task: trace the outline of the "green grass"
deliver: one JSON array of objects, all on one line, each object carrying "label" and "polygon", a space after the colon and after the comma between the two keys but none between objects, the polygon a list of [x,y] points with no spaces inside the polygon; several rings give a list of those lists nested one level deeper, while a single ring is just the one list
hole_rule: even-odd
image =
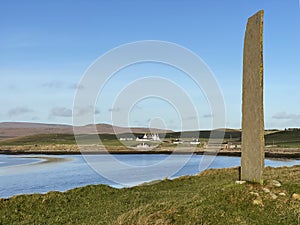
[{"label": "green grass", "polygon": [[266,135],[265,137],[265,141],[266,145],[276,145],[280,147],[289,147],[300,148],[300,129],[296,129],[292,130],[289,130],[281,131]]},{"label": "green grass", "polygon": [[289,142],[275,144],[279,147],[284,148],[300,148],[300,141],[295,141],[293,142]]},{"label": "green grass", "polygon": [[[73,134],[37,134],[39,135],[34,135],[3,140],[0,141],[0,146],[12,146],[35,145],[63,144],[68,144],[72,145],[76,144],[76,142]],[[266,145],[275,145],[279,147],[290,148],[288,147],[296,148],[300,148],[300,129],[290,130],[280,131],[265,135],[265,141]],[[99,135],[96,134],[92,135],[78,135],[77,138],[81,139],[83,144],[99,144],[99,137],[102,143],[106,146],[124,146],[122,142],[119,141],[117,136],[112,134],[101,134]],[[174,146],[171,142],[172,140],[178,138],[182,134],[182,139],[190,141],[192,138],[196,138],[200,136],[199,140],[203,142],[208,140],[210,133],[209,131],[201,131],[199,134],[199,131],[190,131],[179,133],[181,132],[167,133],[165,136],[165,140],[169,141],[169,143],[162,143],[162,147],[170,147]],[[224,141],[229,141],[240,142],[240,131],[232,131],[228,130],[225,134]],[[135,146],[137,143],[134,141],[130,141],[128,142],[123,143],[130,146]],[[128,134],[123,134],[120,136],[124,137],[128,136]],[[144,134],[133,134],[137,136],[141,136]]]},{"label": "green grass", "polygon": [[[69,144],[73,145],[77,143],[73,134],[38,134],[36,135],[32,135],[28,136],[9,139],[0,141],[0,146],[12,146],[33,145],[39,145],[60,144]],[[98,135],[96,134],[94,135],[78,135],[77,138],[79,138],[82,142],[80,143],[85,144],[98,144],[99,142],[99,138],[101,138],[102,143],[105,145],[111,145],[118,146],[123,145],[118,140],[115,135],[105,134]]]},{"label": "green grass", "polygon": [[[203,130],[201,131],[185,131],[179,132],[167,133],[166,136],[168,138],[180,138],[178,137],[185,138],[195,138],[206,139],[210,138],[211,132],[212,131],[207,130]],[[241,135],[241,132],[237,130],[235,130],[227,129],[222,131],[218,130],[214,131],[214,135],[220,136],[224,135],[225,140],[226,139],[228,138],[240,139]]]},{"label": "green grass", "polygon": [[[265,168],[265,184],[273,193],[285,192],[287,196],[280,196],[274,201],[269,194],[264,192],[261,185],[256,184],[236,185],[234,181],[238,179],[238,169],[234,168],[230,169],[210,170],[204,172],[197,176],[190,176],[172,180],[164,180],[155,184],[142,186],[126,189],[115,189],[102,185],[79,188],[64,193],[52,192],[45,195],[38,194],[17,196],[9,199],[0,199],[0,224],[4,225],[9,224],[115,224],[139,225],[150,224],[209,224],[214,225],[223,224],[281,224],[298,225],[300,221],[300,201],[291,199],[292,193],[300,193],[300,166],[288,168]],[[258,197],[250,194],[251,191],[259,193],[263,205],[254,205],[253,200]],[[269,187],[268,184],[270,179],[276,179],[282,183],[282,187]]]},{"label": "green grass", "polygon": [[26,145],[34,145],[53,144],[75,144],[75,139],[73,134],[36,134],[38,135],[33,135],[22,137],[9,139],[0,141],[0,145]]},{"label": "green grass", "polygon": [[[0,141],[0,146],[22,146],[29,145],[33,146],[54,145],[64,144],[65,145],[76,145],[76,140],[73,134],[38,134],[36,135],[32,135],[28,136],[9,139]],[[134,140],[130,141],[123,141],[125,142],[120,141],[116,135],[108,134],[89,134],[87,135],[77,135],[76,138],[78,140],[80,140],[79,144],[100,144],[99,138],[101,140],[101,144],[105,145],[107,147],[114,147],[129,146],[133,147],[140,143]],[[161,145],[161,147],[173,147],[177,145],[171,143],[172,139],[168,139],[169,143],[146,142],[152,146]],[[185,145],[180,145],[179,147],[189,146],[189,144]],[[134,134],[140,136],[142,134]],[[204,139],[200,140],[203,141]]]}]

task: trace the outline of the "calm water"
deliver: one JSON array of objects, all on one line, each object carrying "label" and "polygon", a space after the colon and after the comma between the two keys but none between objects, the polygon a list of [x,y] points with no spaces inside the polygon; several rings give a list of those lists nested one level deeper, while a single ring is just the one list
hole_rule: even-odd
[{"label": "calm water", "polygon": [[[170,157],[169,155],[119,155],[109,156],[89,156],[90,166],[81,155],[68,155],[58,156],[36,155],[26,156],[20,155],[16,156],[0,155],[0,198],[5,198],[20,194],[41,193],[45,193],[49,191],[65,191],[77,187],[93,184],[104,184],[119,188],[132,186],[153,180],[178,177],[184,175],[194,175],[207,168],[225,168],[229,167],[240,166],[240,157],[234,157],[217,156],[215,159],[209,156],[194,155],[185,163],[188,158],[182,155],[178,155]],[[299,165],[300,160],[272,160],[266,159],[265,165],[273,167]],[[115,164],[110,157],[118,160],[119,164]],[[91,169],[90,165],[94,166]]]}]

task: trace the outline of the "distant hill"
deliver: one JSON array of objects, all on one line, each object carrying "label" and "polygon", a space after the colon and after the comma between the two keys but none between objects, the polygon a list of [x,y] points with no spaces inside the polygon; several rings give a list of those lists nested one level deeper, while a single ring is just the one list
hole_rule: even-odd
[{"label": "distant hill", "polygon": [[15,122],[3,122],[5,123],[0,123],[0,139],[5,139],[31,135],[40,134],[44,134],[57,133],[61,134],[62,133],[70,133],[74,132],[72,126],[67,125],[49,124],[33,123]]},{"label": "distant hill", "polygon": [[[77,127],[78,134],[91,134],[108,135],[107,138],[111,139],[115,139],[119,137],[126,137],[132,133],[136,135],[147,133],[158,133],[167,138],[202,138],[206,139],[210,137],[212,131],[208,130],[175,132],[171,130],[167,130],[152,128],[134,127],[132,128],[115,126],[107,124],[96,124],[96,132],[95,129],[95,125],[89,125]],[[71,125],[55,124],[34,123],[16,122],[2,122],[0,125],[0,140],[24,137],[29,136],[46,134],[46,136],[36,136],[40,138],[45,138],[45,140],[53,138],[51,135],[57,135],[61,134],[70,136],[61,136],[73,142],[73,128]],[[276,130],[272,131],[265,131],[265,139],[266,145],[283,145],[281,146],[289,145],[298,147],[300,144],[300,129],[289,129],[291,130],[280,131]],[[225,132],[224,137],[226,140],[230,139],[233,141],[241,141],[241,131],[236,129],[221,128],[215,130],[213,134],[220,134]],[[17,141],[21,141],[24,139],[18,139]],[[115,136],[117,133],[118,137]]]},{"label": "distant hill", "polygon": [[271,133],[265,136],[265,141],[266,145],[276,145],[286,147],[284,146],[295,147],[299,147],[300,145],[300,129],[290,129],[288,130],[280,131],[273,133]]},{"label": "distant hill", "polygon": [[[19,122],[2,122],[0,125],[0,140],[25,136],[40,134],[73,134],[73,126],[69,125],[53,124],[33,123]],[[152,128],[139,128],[141,127],[130,128],[115,126],[107,124],[96,124],[96,131],[95,133],[94,125],[88,125],[75,128],[81,134],[92,134],[96,133],[100,134],[112,134],[133,133],[146,133],[150,132],[155,133],[170,133],[174,131]]]},{"label": "distant hill", "polygon": [[[169,133],[165,136],[171,138],[180,138],[178,137],[185,138],[202,138],[206,139],[210,138],[212,131],[210,130],[201,130],[199,131],[189,131],[175,132]],[[213,133],[215,138],[219,138],[217,137],[223,138],[223,135],[225,139],[234,139],[239,140],[241,137],[241,130],[229,129],[221,128],[223,129],[215,129]]]},{"label": "distant hill", "polygon": [[0,128],[63,128],[70,127],[70,125],[57,124],[53,124],[37,123],[18,122],[17,122],[4,122],[0,123]]},{"label": "distant hill", "polygon": [[[76,131],[80,134],[118,134],[116,135],[125,134],[123,136],[132,133],[136,134],[151,133],[164,133],[166,138],[180,138],[178,137],[187,138],[210,138],[211,130],[175,132],[171,130],[167,130],[152,128],[134,127],[130,128],[126,127],[115,126],[107,124],[96,124],[96,132],[95,129],[95,125],[88,125],[76,127]],[[0,125],[0,140],[34,135],[45,134],[73,134],[73,128],[71,125],[55,124],[34,123],[18,122],[2,122]],[[215,133],[225,132],[225,138],[231,138],[238,139],[242,136],[240,130],[228,129],[217,129]]]}]

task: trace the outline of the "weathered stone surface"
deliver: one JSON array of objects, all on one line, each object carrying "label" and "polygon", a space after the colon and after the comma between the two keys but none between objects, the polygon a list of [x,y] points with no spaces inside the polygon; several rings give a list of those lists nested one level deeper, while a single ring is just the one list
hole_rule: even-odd
[{"label": "weathered stone surface", "polygon": [[271,186],[277,187],[281,187],[281,183],[279,181],[275,180],[271,180],[270,183]]},{"label": "weathered stone surface", "polygon": [[300,200],[300,194],[295,193],[292,195],[292,199],[296,200]]},{"label": "weathered stone surface", "polygon": [[281,192],[277,195],[281,196],[285,196],[287,195],[283,192]]},{"label": "weathered stone surface", "polygon": [[263,18],[264,12],[260,11],[248,19],[244,42],[243,71],[243,85],[242,108],[242,148],[241,171],[241,179],[253,182],[263,182],[264,154],[264,123],[263,100]]},{"label": "weathered stone surface", "polygon": [[270,189],[266,188],[262,188],[262,190],[266,193],[270,193]]},{"label": "weathered stone surface", "polygon": [[258,197],[259,197],[259,193],[255,192],[252,192],[251,190],[250,194],[255,196]]},{"label": "weathered stone surface", "polygon": [[253,200],[253,204],[256,205],[263,207],[264,206],[263,202],[261,198],[258,198]]},{"label": "weathered stone surface", "polygon": [[270,195],[271,199],[276,200],[278,197],[276,194],[272,193],[270,193]]},{"label": "weathered stone surface", "polygon": [[240,181],[235,181],[235,184],[241,184],[239,185],[246,184],[246,181],[238,180]]}]

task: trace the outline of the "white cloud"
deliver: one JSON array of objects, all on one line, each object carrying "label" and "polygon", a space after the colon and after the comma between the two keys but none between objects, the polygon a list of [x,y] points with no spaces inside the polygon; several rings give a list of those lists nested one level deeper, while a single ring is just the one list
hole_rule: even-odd
[{"label": "white cloud", "polygon": [[184,119],[188,120],[195,120],[199,119],[195,116],[189,116]]},{"label": "white cloud", "polygon": [[83,116],[87,115],[93,111],[94,109],[94,115],[98,115],[100,114],[100,110],[96,108],[95,107],[95,110],[93,106],[87,106],[89,107],[82,108],[78,108],[74,110],[74,112],[76,116]]},{"label": "white cloud", "polygon": [[29,108],[24,106],[19,106],[21,107],[16,107],[9,110],[7,114],[8,114],[9,117],[19,116],[22,115],[34,112],[33,110]]},{"label": "white cloud", "polygon": [[71,89],[77,90],[85,88],[84,87],[84,86],[79,84],[73,83],[75,84],[72,84],[68,87]]},{"label": "white cloud", "polygon": [[267,122],[268,127],[277,128],[297,127],[299,127],[300,125],[300,114],[289,113],[283,112],[277,112],[279,113],[275,113],[272,117],[273,121],[271,122],[272,121]]},{"label": "white cloud", "polygon": [[41,85],[44,87],[54,89],[58,89],[62,88],[64,84],[62,83],[64,82],[58,81],[48,81],[50,82],[46,82]]},{"label": "white cloud", "polygon": [[280,112],[275,114],[271,117],[274,119],[283,120],[300,120],[300,114],[289,114],[285,112]]},{"label": "white cloud", "polygon": [[55,80],[51,81],[49,81],[42,84],[42,87],[52,89],[67,89],[76,90],[85,88],[81,85],[76,83],[71,84],[67,84],[66,82]]},{"label": "white cloud", "polygon": [[120,112],[120,108],[118,107],[114,108],[111,108],[107,110],[110,112]]},{"label": "white cloud", "polygon": [[72,110],[64,107],[56,107],[52,109],[50,113],[50,117],[72,117]]}]

